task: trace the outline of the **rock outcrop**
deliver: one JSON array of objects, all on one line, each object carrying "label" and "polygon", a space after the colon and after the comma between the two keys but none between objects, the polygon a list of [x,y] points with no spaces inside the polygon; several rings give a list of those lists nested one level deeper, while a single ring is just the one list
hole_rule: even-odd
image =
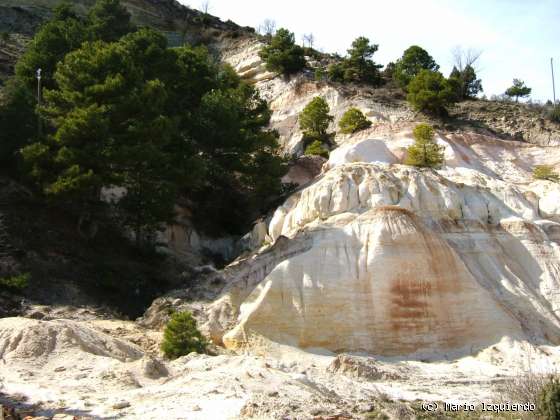
[{"label": "rock outcrop", "polygon": [[465,129],[460,132],[438,131],[437,142],[445,148],[445,166],[439,170],[420,170],[402,165],[413,136],[414,116],[398,101],[389,104],[376,102],[366,90],[353,94],[339,88],[318,83],[301,76],[289,80],[258,78],[263,64],[254,59],[255,45],[236,56],[235,62],[271,102],[273,113],[272,126],[279,130],[285,151],[301,152],[301,138],[296,117],[313,96],[323,96],[329,104],[336,122],[347,108],[357,105],[374,123],[371,128],[352,135],[336,135],[337,146],[315,180],[292,195],[271,217],[264,247],[249,259],[237,261],[235,271],[224,271],[224,286],[217,301],[199,308],[201,327],[215,342],[231,349],[261,351],[283,344],[308,349],[326,349],[334,352],[359,351],[386,356],[426,357],[456,351],[468,354],[499,342],[504,338],[560,345],[560,320],[555,312],[560,302],[554,291],[560,286],[558,185],[547,181],[532,181],[531,172],[535,164],[559,165],[560,153],[557,148],[545,148]]}]

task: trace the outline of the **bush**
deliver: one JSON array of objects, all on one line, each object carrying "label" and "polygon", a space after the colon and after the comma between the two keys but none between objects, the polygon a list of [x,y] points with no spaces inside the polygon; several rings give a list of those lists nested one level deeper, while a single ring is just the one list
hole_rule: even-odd
[{"label": "bush", "polygon": [[560,182],[560,177],[554,170],[551,165],[536,165],[533,170],[533,178],[541,180],[548,180],[554,182]]},{"label": "bush", "polygon": [[328,137],[327,132],[330,122],[334,119],[330,114],[329,116],[330,109],[326,101],[320,97],[315,97],[304,109],[299,116],[299,123],[300,127],[306,136],[314,139],[318,139],[324,141]]},{"label": "bush", "polygon": [[560,124],[560,105],[555,105],[548,113],[548,119],[553,122]]},{"label": "bush", "polygon": [[560,420],[560,379],[551,376],[546,384],[541,389],[538,395],[538,399],[537,403],[538,411],[542,418],[546,420]]},{"label": "bush", "polygon": [[413,134],[416,142],[407,149],[407,156],[405,164],[420,167],[429,167],[436,168],[441,166],[444,161],[443,146],[439,146],[434,140],[434,131],[432,127],[427,124],[420,124],[415,127]]},{"label": "bush", "polygon": [[350,134],[370,127],[372,124],[359,109],[355,108],[351,108],[347,111],[346,111],[339,122],[339,127],[342,133],[346,134]]},{"label": "bush", "polygon": [[527,403],[538,405],[539,394],[544,387],[550,380],[550,375],[535,372],[531,369],[517,373],[503,382],[495,385],[495,392],[498,402],[503,403],[507,402],[524,404]]},{"label": "bush", "polygon": [[278,72],[286,75],[295,73],[303,69],[306,65],[303,48],[295,44],[295,39],[294,34],[286,29],[280,28],[272,38],[269,45],[262,48],[259,55],[266,64],[267,70]]},{"label": "bush", "polygon": [[423,70],[408,84],[408,91],[407,100],[416,110],[431,113],[437,115],[445,115],[447,112],[446,107],[453,103],[456,97],[456,90],[452,84],[445,79],[441,73],[428,70]]},{"label": "bush", "polygon": [[15,276],[7,277],[0,278],[0,288],[5,288],[15,290],[21,290],[25,289],[28,285],[30,278],[31,277],[29,273],[23,273]]},{"label": "bush", "polygon": [[177,312],[172,315],[170,320],[167,324],[164,331],[164,336],[161,348],[167,358],[174,359],[188,354],[192,352],[203,353],[206,351],[207,342],[197,328],[196,323],[190,312]]},{"label": "bush", "polygon": [[328,159],[329,155],[329,151],[327,150],[322,142],[318,140],[315,140],[307,146],[304,153],[306,155],[314,155],[321,156],[327,159]]}]

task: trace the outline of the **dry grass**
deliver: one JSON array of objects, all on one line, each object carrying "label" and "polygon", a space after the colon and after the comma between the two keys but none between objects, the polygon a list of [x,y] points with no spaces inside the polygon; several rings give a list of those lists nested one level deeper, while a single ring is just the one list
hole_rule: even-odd
[{"label": "dry grass", "polygon": [[544,386],[551,382],[551,378],[559,378],[560,376],[556,369],[550,368],[543,370],[536,370],[532,364],[531,352],[529,350],[524,368],[517,372],[517,373],[496,385],[494,389],[494,395],[498,403],[512,403],[525,404],[527,403],[534,404],[536,408],[535,412],[524,412],[519,413],[523,419],[531,419],[536,418],[539,407],[538,406],[539,396]]},{"label": "dry grass", "polygon": [[527,371],[519,374],[501,383],[500,385],[496,386],[496,394],[500,401],[500,402],[521,403],[530,403],[537,404],[538,397],[544,385],[545,385],[549,382],[551,378],[557,376],[555,373],[538,373]]}]

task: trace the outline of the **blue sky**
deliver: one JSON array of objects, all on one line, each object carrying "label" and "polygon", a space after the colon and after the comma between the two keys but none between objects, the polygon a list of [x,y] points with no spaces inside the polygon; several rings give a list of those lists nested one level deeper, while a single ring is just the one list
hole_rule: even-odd
[{"label": "blue sky", "polygon": [[[560,95],[560,0],[347,0],[334,2],[314,0],[209,0],[209,12],[225,20],[230,19],[239,24],[256,27],[267,18],[275,20],[278,27],[286,27],[295,33],[299,41],[304,33],[314,33],[317,47],[327,52],[338,52],[343,54],[355,37],[363,35],[380,46],[373,60],[381,64],[396,60],[408,46],[416,44],[426,49],[440,65],[443,73],[447,76],[452,68],[452,49],[457,46],[482,50],[482,54],[479,62],[484,90],[488,96],[503,93],[511,84],[513,78],[520,78],[533,88],[532,100],[543,100],[552,99],[552,84],[550,72],[550,58],[554,57],[556,68],[557,99]],[[202,0],[179,0],[194,8],[200,8]]]}]

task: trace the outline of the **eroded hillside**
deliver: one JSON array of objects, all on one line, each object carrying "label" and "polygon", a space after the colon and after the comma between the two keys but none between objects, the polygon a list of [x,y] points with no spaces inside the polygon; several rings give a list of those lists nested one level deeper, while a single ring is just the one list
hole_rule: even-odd
[{"label": "eroded hillside", "polygon": [[[220,45],[224,57],[271,102],[273,127],[279,131],[284,152],[301,155],[302,138],[297,115],[314,96],[325,97],[334,116],[333,130],[346,109],[357,106],[374,124],[354,135],[336,135],[336,146],[327,161],[309,164],[304,176],[285,179],[299,183],[298,189],[271,214],[262,218],[244,239],[246,251],[223,271],[204,266],[196,269],[197,282],[157,299],[138,322],[56,319],[38,311],[36,319],[8,318],[0,320],[0,372],[6,394],[22,394],[44,414],[153,419],[184,418],[363,418],[384,414],[398,419],[424,415],[414,400],[464,402],[499,401],[495,387],[526,370],[556,371],[560,360],[560,320],[557,315],[560,280],[560,185],[554,182],[532,179],[532,167],[544,163],[560,170],[559,127],[531,121],[531,110],[522,107],[479,102],[462,104],[447,121],[435,121],[438,142],[444,149],[445,165],[440,169],[419,169],[403,164],[414,126],[425,119],[387,91],[315,82],[309,73],[285,79],[266,71],[258,55],[259,40]],[[157,344],[161,339],[161,330],[173,310],[192,310],[202,331],[213,341],[216,357],[192,354],[170,362],[162,360]],[[165,234],[171,250],[191,250],[200,244],[195,230],[185,225],[171,226]]]}]

